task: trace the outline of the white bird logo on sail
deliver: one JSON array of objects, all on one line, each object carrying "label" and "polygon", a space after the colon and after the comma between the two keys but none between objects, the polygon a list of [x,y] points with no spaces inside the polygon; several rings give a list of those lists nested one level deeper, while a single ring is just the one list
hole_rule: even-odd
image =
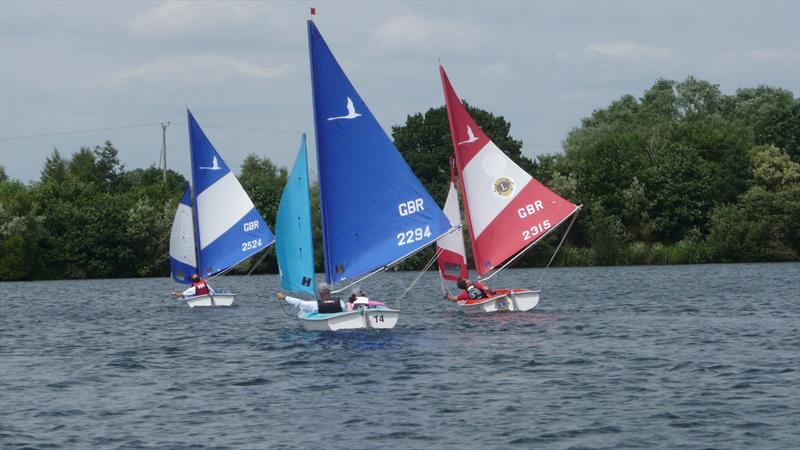
[{"label": "white bird logo on sail", "polygon": [[343,119],[353,119],[358,117],[362,115],[356,112],[352,99],[349,97],[347,97],[347,108],[348,114],[344,116],[331,117],[327,119],[329,121]]},{"label": "white bird logo on sail", "polygon": [[198,167],[199,169],[212,170],[221,170],[221,168],[218,163],[217,157],[215,156],[214,155],[212,162],[212,166],[210,167]]},{"label": "white bird logo on sail", "polygon": [[471,143],[477,141],[478,139],[474,134],[470,126],[468,124],[467,127],[468,139],[464,141],[458,143],[458,145],[469,143]]}]

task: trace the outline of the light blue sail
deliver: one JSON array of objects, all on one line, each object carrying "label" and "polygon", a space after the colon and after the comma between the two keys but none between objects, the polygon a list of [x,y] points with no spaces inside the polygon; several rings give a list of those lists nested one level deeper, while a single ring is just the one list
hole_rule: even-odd
[{"label": "light blue sail", "polygon": [[197,272],[196,265],[196,256],[193,217],[191,202],[191,192],[189,184],[187,183],[182,197],[177,208],[170,237],[170,265],[172,278],[179,283],[191,284],[191,276]]},{"label": "light blue sail", "polygon": [[281,197],[276,219],[276,253],[280,274],[281,288],[290,292],[307,294],[313,297],[315,293],[314,280],[314,265],[311,216],[307,156],[306,135],[303,134],[297,157]]},{"label": "light blue sail", "polygon": [[208,139],[191,113],[187,109],[191,155],[192,177],[194,188],[194,200],[196,223],[196,243],[198,250],[198,267],[202,276],[212,275],[231,267],[258,252],[265,249],[274,242],[274,237],[266,222],[257,210],[237,179]]},{"label": "light blue sail", "polygon": [[308,21],[308,32],[322,217],[327,282],[334,283],[368,273],[395,262],[434,242],[451,228],[449,221],[411,170],[348,79],[312,21]]}]

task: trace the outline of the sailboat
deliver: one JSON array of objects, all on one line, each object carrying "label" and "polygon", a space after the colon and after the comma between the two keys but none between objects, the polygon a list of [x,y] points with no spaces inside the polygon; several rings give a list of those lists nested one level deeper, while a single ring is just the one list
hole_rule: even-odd
[{"label": "sailboat", "polygon": [[[451,230],[451,224],[411,170],[351,83],[327,45],[313,21],[308,20],[308,33],[311,73],[324,254],[325,278],[329,285],[345,284],[333,293],[340,292],[374,274],[382,271],[430,245]],[[393,328],[399,319],[400,311],[395,308],[368,309],[361,317],[348,313],[318,314],[302,318],[306,329]]]},{"label": "sailboat", "polygon": [[[196,273],[202,277],[212,277],[233,267],[250,257],[268,248],[275,240],[274,235],[233,173],[213,146],[189,110],[187,109],[193,189],[187,184],[176,212],[170,239],[170,259],[172,276],[175,281],[185,284],[191,284],[191,276]],[[236,294],[217,292],[181,299],[191,307],[202,306],[232,306]]]},{"label": "sailboat", "polygon": [[[455,162],[459,175],[461,195],[465,209],[476,271],[481,280],[492,278],[571,217],[573,221],[581,207],[577,206],[554,193],[517,165],[488,138],[469,114],[451,85],[444,68],[439,66],[455,157]],[[457,303],[465,312],[526,311],[534,308],[539,303],[540,291],[527,289],[497,289],[492,297],[466,300]],[[460,231],[440,240],[439,268],[442,279],[455,281],[460,277],[467,279],[467,266],[462,237]],[[451,221],[460,224],[461,219],[458,207],[454,173],[451,164],[451,184],[445,209]]]}]

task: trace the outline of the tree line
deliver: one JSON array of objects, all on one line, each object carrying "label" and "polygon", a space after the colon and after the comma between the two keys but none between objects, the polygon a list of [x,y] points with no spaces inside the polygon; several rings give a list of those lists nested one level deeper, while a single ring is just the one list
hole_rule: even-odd
[{"label": "tree line", "polygon": [[[564,154],[549,154],[530,159],[522,154],[523,143],[510,135],[511,124],[502,117],[468,105],[468,109],[485,133],[517,164],[560,195],[584,206],[555,261],[556,265],[674,264],[715,262],[796,261],[800,259],[800,100],[787,90],[765,86],[737,90],[734,95],[723,95],[717,85],[690,77],[681,82],[659,79],[639,99],[628,94],[593,112],[564,138]],[[93,148],[82,148],[66,159],[56,149],[44,163],[39,180],[28,184],[9,178],[0,165],[0,280],[139,277],[169,275],[168,250],[171,225],[186,179],[175,171],[168,171],[165,185],[160,168],[126,170],[110,141]],[[436,201],[442,206],[449,186],[452,145],[444,106],[408,116],[405,124],[392,127],[393,142]],[[288,171],[253,153],[244,160],[238,178],[263,216],[273,224]],[[550,236],[515,264],[515,268],[547,264],[563,231]],[[317,269],[323,270],[318,185],[312,183],[312,211]],[[253,260],[244,263],[238,271],[277,272],[274,255],[268,255],[253,269]],[[430,248],[401,263],[400,269],[418,269],[434,254]]]}]

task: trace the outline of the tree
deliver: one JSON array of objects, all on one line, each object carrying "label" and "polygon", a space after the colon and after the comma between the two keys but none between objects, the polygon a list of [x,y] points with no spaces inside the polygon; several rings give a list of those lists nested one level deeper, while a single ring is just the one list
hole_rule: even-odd
[{"label": "tree", "polygon": [[[417,177],[438,204],[443,205],[449,188],[450,176],[450,168],[449,161],[453,154],[452,142],[446,108],[442,106],[437,108],[431,108],[425,114],[419,113],[408,116],[405,125],[392,127],[392,136],[396,146]],[[511,125],[501,116],[496,116],[489,112],[469,106],[465,101],[466,109],[490,139],[507,155],[524,170],[531,172],[534,168],[533,162],[522,154],[522,142],[513,138],[509,134]]]}]

